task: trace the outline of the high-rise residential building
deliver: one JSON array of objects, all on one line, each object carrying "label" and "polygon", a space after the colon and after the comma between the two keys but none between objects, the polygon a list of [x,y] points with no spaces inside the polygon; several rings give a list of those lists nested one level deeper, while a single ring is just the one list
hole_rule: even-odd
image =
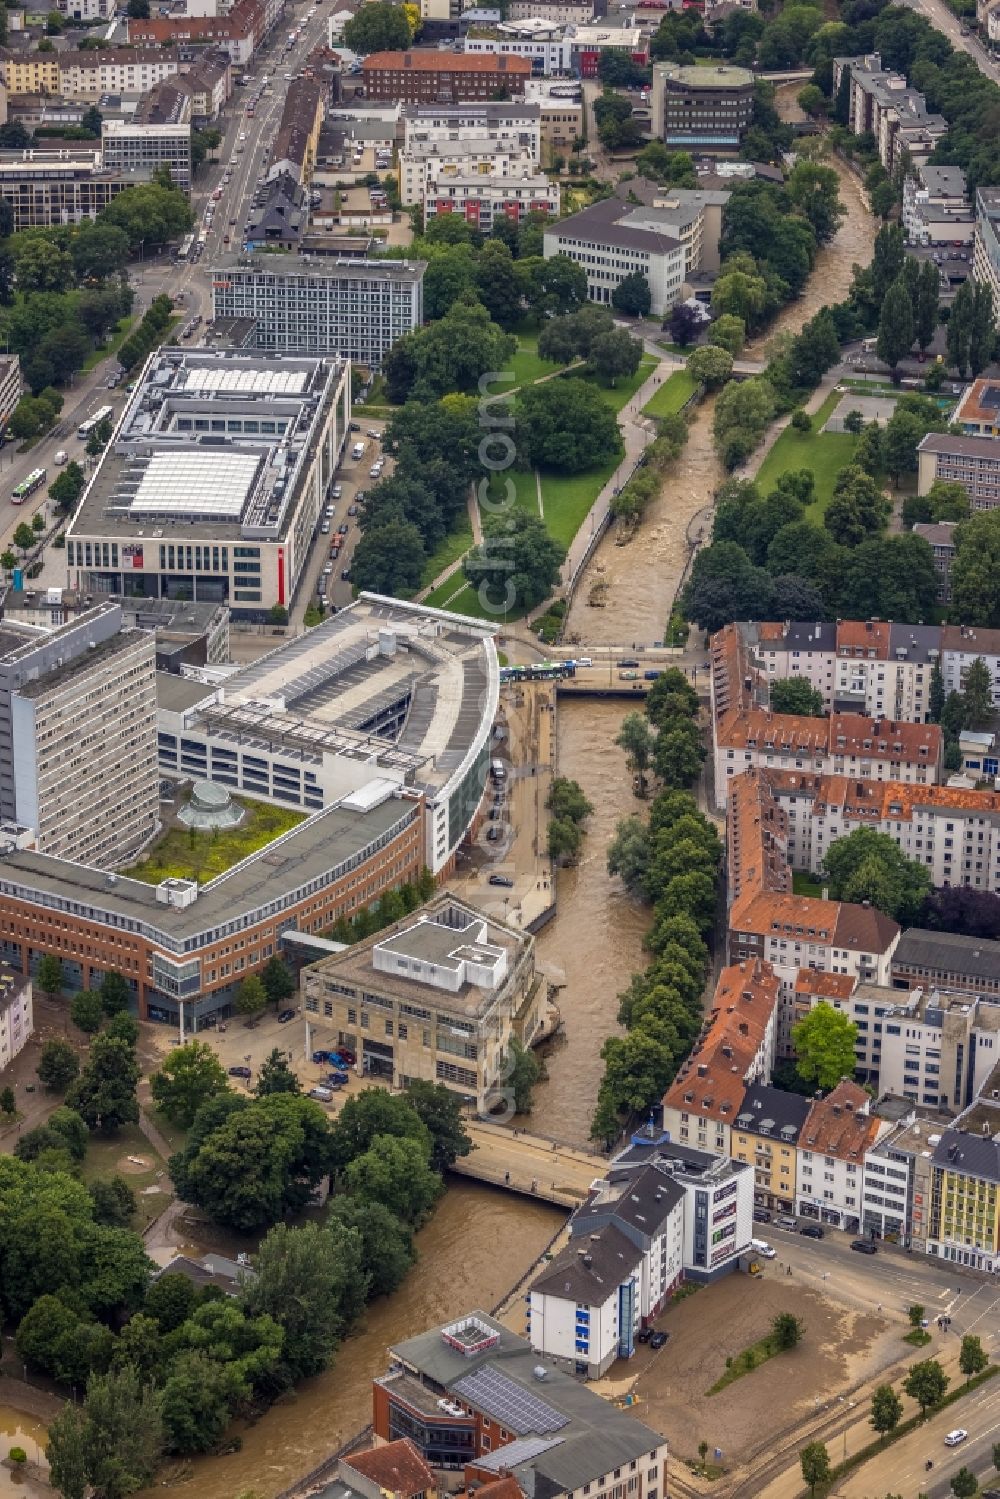
[{"label": "high-rise residential building", "polygon": [[122,629],[122,610],[117,604],[103,603],[48,635],[4,629],[0,642],[0,813],[6,821],[31,830],[39,852],[109,870],[130,859],[154,834],[158,825],[158,778],[156,752],[155,637],[147,631]]},{"label": "high-rise residential building", "polygon": [[256,348],[271,353],[338,354],[370,369],[378,368],[386,352],[400,337],[418,327],[422,320],[422,289],[426,262],[311,259],[290,254],[235,255],[217,264],[213,272],[213,306],[215,318],[252,318],[256,324]]}]

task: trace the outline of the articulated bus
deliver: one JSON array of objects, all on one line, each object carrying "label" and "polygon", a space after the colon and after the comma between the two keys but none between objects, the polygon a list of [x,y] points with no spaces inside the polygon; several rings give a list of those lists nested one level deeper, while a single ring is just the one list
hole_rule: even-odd
[{"label": "articulated bus", "polygon": [[94,429],[113,416],[113,407],[107,404],[94,412],[92,416],[81,423],[78,429],[78,438],[85,441]]},{"label": "articulated bus", "polygon": [[35,469],[12,490],[12,504],[19,505],[44,483],[46,478],[46,469]]},{"label": "articulated bus", "polygon": [[575,675],[576,665],[575,661],[552,662],[548,660],[536,663],[501,667],[499,673],[500,683],[534,680],[556,680]]}]

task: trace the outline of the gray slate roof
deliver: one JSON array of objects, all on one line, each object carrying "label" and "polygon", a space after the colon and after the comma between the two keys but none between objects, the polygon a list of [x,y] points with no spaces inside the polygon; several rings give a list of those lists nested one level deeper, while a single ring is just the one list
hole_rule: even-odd
[{"label": "gray slate roof", "polygon": [[894,964],[901,966],[921,966],[946,972],[958,973],[969,979],[1000,979],[1000,943],[984,938],[914,928],[905,930],[901,936],[893,958]]}]

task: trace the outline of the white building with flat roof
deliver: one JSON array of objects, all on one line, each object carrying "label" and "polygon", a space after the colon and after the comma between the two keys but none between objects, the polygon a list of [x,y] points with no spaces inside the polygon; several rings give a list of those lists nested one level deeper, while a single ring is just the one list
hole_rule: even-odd
[{"label": "white building with flat roof", "polygon": [[4,1070],[18,1055],[33,1033],[32,980],[5,965],[0,965],[0,1085]]},{"label": "white building with flat roof", "polygon": [[228,604],[234,617],[262,619],[275,604],[287,608],[296,597],[350,422],[350,367],[343,359],[163,348],[152,354],[86,489],[67,532],[66,556],[70,585],[98,595],[111,593]]}]

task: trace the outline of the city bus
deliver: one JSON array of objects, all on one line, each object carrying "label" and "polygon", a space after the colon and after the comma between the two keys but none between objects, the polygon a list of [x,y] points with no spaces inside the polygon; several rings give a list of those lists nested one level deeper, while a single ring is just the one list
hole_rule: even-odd
[{"label": "city bus", "polygon": [[535,680],[555,680],[575,676],[576,665],[574,661],[557,662],[543,661],[538,663],[515,665],[500,668],[499,676],[501,683]]},{"label": "city bus", "polygon": [[12,504],[19,505],[44,483],[46,478],[46,469],[35,469],[12,490]]},{"label": "city bus", "polygon": [[177,257],[178,261],[185,262],[189,260],[194,245],[195,239],[194,235],[190,234],[184,238],[177,253]]},{"label": "city bus", "polygon": [[92,416],[81,423],[78,429],[78,438],[85,441],[94,429],[113,416],[113,406],[107,405],[98,409]]}]

